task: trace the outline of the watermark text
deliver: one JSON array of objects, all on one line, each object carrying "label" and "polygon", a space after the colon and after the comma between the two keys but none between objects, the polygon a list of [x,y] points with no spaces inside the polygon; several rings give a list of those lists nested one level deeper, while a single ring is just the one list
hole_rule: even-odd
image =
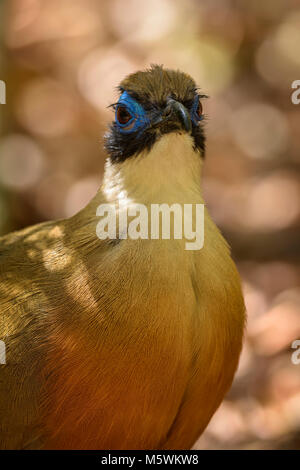
[{"label": "watermark text", "polygon": [[115,204],[102,204],[97,207],[96,215],[102,218],[97,225],[96,230],[98,238],[102,240],[109,239],[128,239],[136,240],[140,239],[165,240],[185,240],[185,250],[200,250],[204,244],[204,204],[179,204],[175,203],[171,205],[165,204],[151,204],[150,207],[142,204],[132,204],[127,207],[119,206]]}]

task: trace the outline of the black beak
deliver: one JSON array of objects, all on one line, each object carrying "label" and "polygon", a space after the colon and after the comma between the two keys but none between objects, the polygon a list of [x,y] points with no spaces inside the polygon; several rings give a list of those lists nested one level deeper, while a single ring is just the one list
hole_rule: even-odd
[{"label": "black beak", "polygon": [[189,112],[182,103],[179,102],[171,98],[169,98],[167,102],[167,105],[164,112],[164,117],[168,119],[174,116],[177,118],[183,127],[187,132],[191,132],[192,128],[191,120]]}]

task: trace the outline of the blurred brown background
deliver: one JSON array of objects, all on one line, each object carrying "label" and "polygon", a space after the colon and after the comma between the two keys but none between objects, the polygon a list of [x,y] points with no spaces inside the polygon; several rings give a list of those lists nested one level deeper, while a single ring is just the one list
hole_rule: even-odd
[{"label": "blurred brown background", "polygon": [[207,2],[196,0],[125,0],[9,0],[0,3],[0,77],[7,85],[7,105],[0,105],[0,234],[44,220],[69,216],[85,205],[100,185],[105,157],[102,145],[102,136],[112,115],[107,106],[116,99],[115,87],[126,74],[154,63],[181,69],[191,74],[210,99],[205,102],[208,142],[204,179],[206,199],[214,218],[230,242],[242,276],[249,318],[246,339],[239,369],[233,387],[203,435],[196,444],[196,449],[233,448],[300,448],[300,366],[291,362],[291,343],[300,337],[300,178],[300,107],[291,103],[292,82],[300,78],[300,2],[295,0],[211,0]]}]

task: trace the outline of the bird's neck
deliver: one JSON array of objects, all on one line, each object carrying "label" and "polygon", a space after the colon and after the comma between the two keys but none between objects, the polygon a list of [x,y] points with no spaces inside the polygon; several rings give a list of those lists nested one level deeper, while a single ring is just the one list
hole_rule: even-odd
[{"label": "bird's neck", "polygon": [[202,162],[199,152],[193,148],[193,139],[187,134],[170,133],[160,138],[151,149],[120,163],[112,163],[108,161],[106,165],[104,180],[100,198],[104,197],[107,202],[129,204],[133,202],[147,205],[153,203],[187,203],[201,199],[201,188],[200,183]]},{"label": "bird's neck", "polygon": [[106,165],[103,184],[94,198],[85,208],[69,220],[72,229],[70,231],[79,240],[97,240],[95,234],[95,226],[98,220],[97,211],[101,205],[116,205],[117,212],[127,210],[131,205],[140,204],[148,207],[152,204],[181,204],[203,204],[201,188],[201,176],[202,160],[199,152],[194,150],[192,138],[186,134],[171,133],[160,138],[150,151],[146,151],[121,163],[112,163],[108,161]]}]

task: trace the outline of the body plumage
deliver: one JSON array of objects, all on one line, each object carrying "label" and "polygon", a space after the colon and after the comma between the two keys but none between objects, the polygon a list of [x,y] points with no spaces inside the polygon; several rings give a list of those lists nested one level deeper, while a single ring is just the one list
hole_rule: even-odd
[{"label": "body plumage", "polygon": [[[125,79],[120,88],[146,108],[155,122],[149,134],[140,138],[130,135],[126,158],[122,150],[127,138],[113,124],[106,144],[110,157],[107,161],[103,185],[88,206],[71,218],[55,222],[47,222],[0,238],[0,331],[7,348],[7,365],[0,365],[0,448],[127,449],[189,449],[206,426],[231,384],[236,369],[241,348],[245,316],[239,277],[228,246],[205,209],[204,246],[200,251],[186,251],[183,240],[101,240],[96,237],[97,207],[104,203],[117,203],[125,208],[137,202],[149,206],[154,203],[203,204],[200,179],[204,152],[203,128],[182,129],[182,123],[188,127],[180,108],[176,108],[174,121],[162,124],[158,118],[159,107],[165,107],[169,98],[182,102],[196,93],[193,81],[186,75],[156,67]],[[149,103],[154,103],[156,109],[151,111]]]}]

